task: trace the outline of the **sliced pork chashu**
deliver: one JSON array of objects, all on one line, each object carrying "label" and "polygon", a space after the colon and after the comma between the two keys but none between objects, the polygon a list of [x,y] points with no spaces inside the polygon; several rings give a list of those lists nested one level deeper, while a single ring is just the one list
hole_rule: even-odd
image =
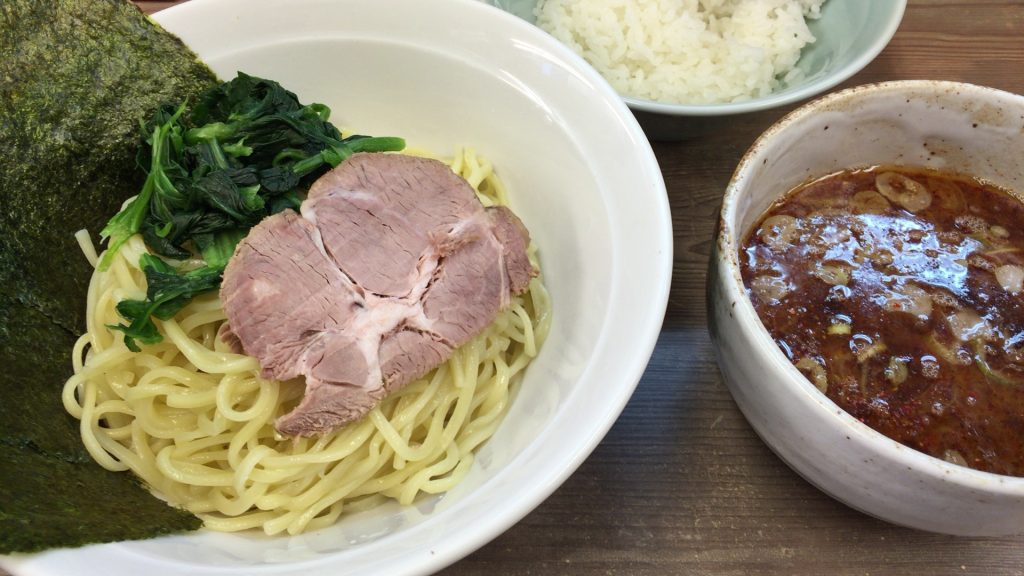
[{"label": "sliced pork chashu", "polygon": [[528,233],[517,217],[505,207],[483,208],[470,185],[440,161],[394,154],[357,154],[315,182],[299,214],[288,211],[269,217],[256,226],[239,245],[224,274],[221,296],[228,319],[224,339],[260,361],[262,377],[281,379],[305,376],[306,392],[298,407],[275,422],[283,434],[306,436],[325,432],[365,415],[387,395],[446,361],[454,350],[487,327],[514,294],[522,293],[535,273],[527,258]]}]

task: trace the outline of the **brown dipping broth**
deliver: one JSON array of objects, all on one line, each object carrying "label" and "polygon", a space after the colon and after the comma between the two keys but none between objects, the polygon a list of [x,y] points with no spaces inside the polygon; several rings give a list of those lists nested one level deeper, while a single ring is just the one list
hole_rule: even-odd
[{"label": "brown dipping broth", "polygon": [[793,190],[771,206],[746,239],[741,252],[741,275],[761,320],[784,353],[817,386],[847,412],[874,429],[910,447],[954,463],[1001,474],[1024,476],[1024,225],[1024,203],[1003,190],[969,178],[916,169],[883,167],[833,174]]}]

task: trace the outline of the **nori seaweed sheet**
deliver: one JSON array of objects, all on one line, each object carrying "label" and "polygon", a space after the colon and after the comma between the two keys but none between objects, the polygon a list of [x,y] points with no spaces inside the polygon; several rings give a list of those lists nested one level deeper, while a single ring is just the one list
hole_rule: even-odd
[{"label": "nori seaweed sheet", "polygon": [[140,123],[161,104],[193,98],[218,80],[179,40],[150,21],[135,6],[123,0],[0,0],[0,553],[22,552],[108,541],[145,538],[199,527],[199,519],[152,496],[131,473],[110,473],[93,462],[81,444],[77,422],[63,411],[60,389],[72,372],[70,354],[75,340],[85,329],[85,300],[91,269],[74,239],[74,232],[85,227],[95,236],[126,198],[138,192],[143,177],[135,162]]}]

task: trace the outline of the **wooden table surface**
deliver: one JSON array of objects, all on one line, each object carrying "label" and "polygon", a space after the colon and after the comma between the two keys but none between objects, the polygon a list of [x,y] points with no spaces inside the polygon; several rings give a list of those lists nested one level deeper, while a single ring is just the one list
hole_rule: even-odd
[{"label": "wooden table surface", "polygon": [[[452,575],[538,574],[629,575],[686,573],[724,575],[793,574],[1024,574],[1024,538],[955,538],[899,528],[865,516],[829,498],[796,475],[759,440],[736,407],[719,376],[706,328],[704,289],[713,228],[724,189],[738,160],[755,138],[791,107],[701,123],[696,134],[677,142],[653,142],[670,195],[675,235],[675,266],[670,299],[662,333],[648,369],[629,405],[603,442],[571,478],[534,512],[494,541],[443,572]],[[1024,94],[1024,0],[911,0],[902,25],[886,51],[845,85],[899,79],[941,79],[966,81]],[[137,2],[150,13],[176,2]]]}]

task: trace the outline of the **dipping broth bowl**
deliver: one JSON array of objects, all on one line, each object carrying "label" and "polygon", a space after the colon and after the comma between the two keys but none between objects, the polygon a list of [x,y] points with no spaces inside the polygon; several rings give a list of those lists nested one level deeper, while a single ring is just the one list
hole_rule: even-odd
[{"label": "dipping broth bowl", "polygon": [[841,502],[870,515],[903,526],[956,535],[989,536],[1024,533],[1024,478],[998,475],[962,467],[908,448],[859,422],[819,391],[784,355],[758,317],[741,280],[739,250],[747,234],[774,201],[798,185],[840,170],[883,165],[917,166],[974,176],[1020,195],[1024,187],[1024,97],[975,85],[937,81],[902,81],[862,86],[831,94],[797,109],[767,130],[743,157],[726,191],[708,281],[710,330],[722,376],[743,414],[771,449],[806,480]]}]

